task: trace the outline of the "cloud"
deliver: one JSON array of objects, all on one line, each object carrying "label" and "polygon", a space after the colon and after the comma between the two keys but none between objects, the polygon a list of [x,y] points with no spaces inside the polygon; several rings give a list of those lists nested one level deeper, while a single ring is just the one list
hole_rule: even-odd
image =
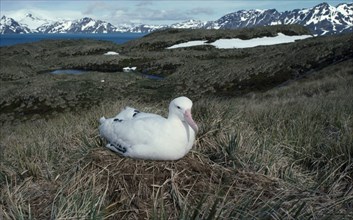
[{"label": "cloud", "polygon": [[166,20],[170,21],[187,19],[191,16],[188,15],[184,12],[180,10],[176,9],[165,10],[161,9],[146,9],[145,11],[141,13],[141,16],[149,20]]},{"label": "cloud", "polygon": [[145,1],[140,1],[134,6],[139,7],[152,6],[154,4],[152,0],[143,0]]},{"label": "cloud", "polygon": [[92,3],[88,6],[87,7],[83,12],[83,14],[93,14],[96,10],[97,9],[104,7],[105,3],[103,2],[96,2]]},{"label": "cloud", "polygon": [[165,10],[163,9],[157,9],[146,7],[141,7],[133,9],[132,8],[118,9],[117,8],[110,12],[110,20],[114,20],[112,23],[116,24],[121,23],[154,23],[159,22],[157,23],[172,21],[186,20],[192,17],[186,13],[176,9]]},{"label": "cloud", "polygon": [[198,19],[198,15],[211,15],[215,12],[213,9],[200,7],[191,8],[166,8],[155,5],[154,4],[152,8],[150,4],[138,4],[133,9],[132,7],[123,9],[119,8],[116,8],[110,12],[110,19],[114,20],[112,23],[116,24],[121,23],[160,23],[158,24],[165,23],[176,22],[188,20],[193,19]]},{"label": "cloud", "polygon": [[211,15],[214,14],[214,10],[210,8],[204,8],[196,7],[198,8],[193,8],[187,11],[186,14],[190,15],[194,15],[195,16],[203,14],[207,15]]}]

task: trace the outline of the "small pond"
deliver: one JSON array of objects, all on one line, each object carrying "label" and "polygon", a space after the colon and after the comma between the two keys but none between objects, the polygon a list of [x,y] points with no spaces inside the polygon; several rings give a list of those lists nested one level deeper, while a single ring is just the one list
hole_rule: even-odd
[{"label": "small pond", "polygon": [[56,70],[49,72],[52,74],[71,74],[76,75],[85,73],[87,71],[82,70],[72,69],[59,69],[61,70]]},{"label": "small pond", "polygon": [[[76,69],[59,69],[49,72],[52,74],[66,74],[77,75],[87,73],[88,71]],[[150,79],[157,80],[161,80],[165,78],[160,76],[148,74],[146,73],[130,72],[125,74],[134,74],[141,75],[143,77]]]}]

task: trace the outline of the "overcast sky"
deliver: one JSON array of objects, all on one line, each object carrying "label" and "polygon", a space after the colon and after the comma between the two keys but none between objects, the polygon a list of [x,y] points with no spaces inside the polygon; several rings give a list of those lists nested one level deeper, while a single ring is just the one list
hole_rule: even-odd
[{"label": "overcast sky", "polygon": [[[171,24],[192,19],[207,21],[217,20],[224,15],[233,12],[244,9],[270,9],[274,8],[281,12],[298,8],[310,8],[324,1],[316,0],[306,0],[292,1],[274,0],[270,1],[264,0],[246,0],[242,1],[238,0],[227,0],[211,1],[213,0],[199,1],[187,0],[183,1],[173,0],[174,1],[152,0],[146,0],[142,1],[134,0],[127,1],[123,0],[103,0],[99,1],[89,0],[64,0],[60,1],[50,0],[0,0],[0,16],[5,15],[9,17],[16,18],[22,17],[27,13],[31,13],[36,16],[53,20],[58,18],[71,19],[77,19],[85,17],[89,17],[106,21],[114,25],[126,23],[161,24]],[[335,6],[341,3],[352,3],[353,0],[342,1],[336,0],[326,0],[330,5]]]}]

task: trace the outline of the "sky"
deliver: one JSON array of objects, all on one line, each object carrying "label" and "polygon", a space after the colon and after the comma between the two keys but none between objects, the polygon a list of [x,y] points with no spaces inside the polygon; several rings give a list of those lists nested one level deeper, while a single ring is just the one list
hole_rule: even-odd
[{"label": "sky", "polygon": [[23,16],[28,13],[31,13],[35,16],[51,20],[62,19],[79,19],[85,17],[89,17],[109,22],[115,25],[127,23],[134,23],[151,24],[156,25],[161,24],[168,25],[192,19],[204,21],[214,21],[226,14],[245,9],[270,9],[274,8],[281,12],[301,8],[309,8],[321,3],[326,2],[333,6],[343,3],[352,3],[353,0],[342,1],[338,0],[300,0],[296,1],[272,0],[220,0],[216,1],[212,0],[201,1],[189,0],[179,1],[181,0],[132,0],[128,1],[124,0],[63,0],[59,1],[55,0],[0,0],[0,18],[4,15],[15,19]]}]

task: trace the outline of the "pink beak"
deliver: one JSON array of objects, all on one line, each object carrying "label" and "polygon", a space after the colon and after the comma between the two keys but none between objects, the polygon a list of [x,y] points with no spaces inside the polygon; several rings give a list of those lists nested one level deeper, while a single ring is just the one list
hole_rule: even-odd
[{"label": "pink beak", "polygon": [[198,127],[197,125],[192,118],[191,109],[189,109],[185,111],[184,116],[184,117],[186,121],[189,125],[195,132],[196,134],[198,131]]}]

